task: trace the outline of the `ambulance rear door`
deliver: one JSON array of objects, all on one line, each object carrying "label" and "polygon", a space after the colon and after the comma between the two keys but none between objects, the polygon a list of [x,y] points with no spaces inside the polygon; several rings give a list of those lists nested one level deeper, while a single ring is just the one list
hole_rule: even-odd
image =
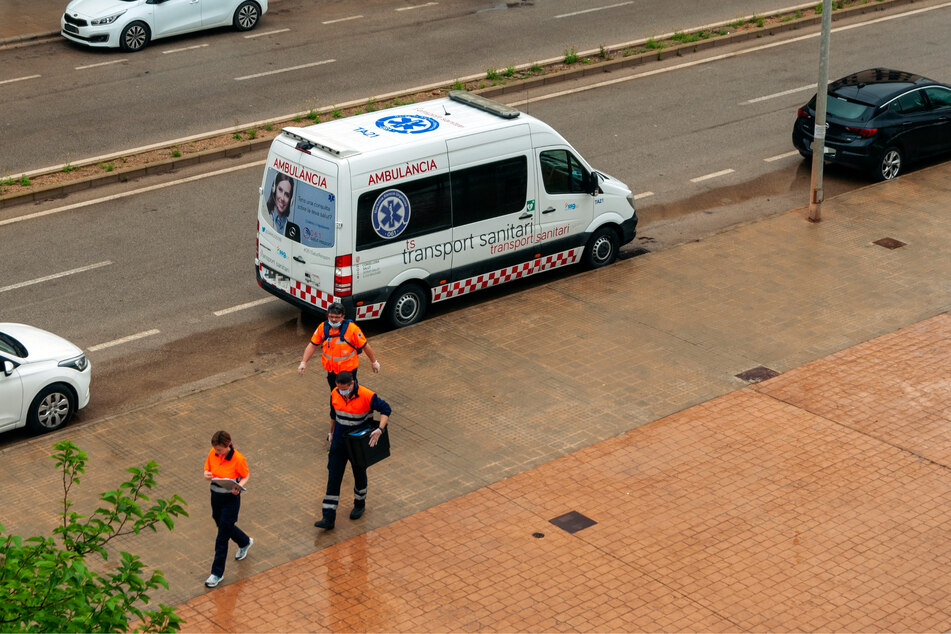
[{"label": "ambulance rear door", "polygon": [[326,309],[334,294],[335,257],[338,250],[337,214],[338,198],[338,163],[315,154],[309,154],[290,145],[275,142],[268,157],[259,207],[259,225],[258,255],[263,281],[318,309]]}]

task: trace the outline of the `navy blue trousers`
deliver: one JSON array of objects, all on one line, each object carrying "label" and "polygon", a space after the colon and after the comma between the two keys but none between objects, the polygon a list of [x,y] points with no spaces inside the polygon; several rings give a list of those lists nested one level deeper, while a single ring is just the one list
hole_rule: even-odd
[{"label": "navy blue trousers", "polygon": [[236,524],[240,508],[241,496],[230,493],[219,493],[212,491],[211,498],[212,516],[218,528],[215,544],[215,555],[211,570],[211,574],[218,576],[223,576],[230,540],[234,540],[240,549],[251,543],[249,538]]},{"label": "navy blue trousers", "polygon": [[325,517],[335,517],[337,507],[339,503],[341,485],[346,466],[350,462],[354,480],[354,504],[359,507],[364,506],[367,490],[367,468],[358,467],[350,461],[346,445],[346,435],[360,427],[349,427],[339,424],[335,425],[328,457],[328,479],[325,497],[322,504],[322,512]]}]

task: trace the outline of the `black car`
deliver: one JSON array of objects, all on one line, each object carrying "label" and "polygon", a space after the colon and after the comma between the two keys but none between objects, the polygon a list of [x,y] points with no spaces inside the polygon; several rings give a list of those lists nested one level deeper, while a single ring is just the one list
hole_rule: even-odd
[{"label": "black car", "polygon": [[[825,161],[844,165],[871,173],[876,180],[888,180],[897,177],[908,164],[951,150],[951,87],[915,74],[889,69],[877,68],[862,71],[842,78],[830,84],[828,88]],[[805,158],[811,158],[814,135],[816,96],[799,109],[792,135],[793,144]]]}]

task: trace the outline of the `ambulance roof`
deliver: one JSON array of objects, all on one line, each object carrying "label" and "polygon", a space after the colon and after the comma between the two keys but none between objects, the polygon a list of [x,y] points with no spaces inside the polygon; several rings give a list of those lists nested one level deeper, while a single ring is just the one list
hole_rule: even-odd
[{"label": "ambulance roof", "polygon": [[282,138],[288,143],[310,145],[310,151],[320,150],[341,158],[364,154],[372,154],[407,145],[448,139],[486,130],[503,128],[535,120],[513,108],[485,98],[460,91],[453,91],[450,98],[443,98],[415,104],[410,104],[304,127],[284,127]]}]

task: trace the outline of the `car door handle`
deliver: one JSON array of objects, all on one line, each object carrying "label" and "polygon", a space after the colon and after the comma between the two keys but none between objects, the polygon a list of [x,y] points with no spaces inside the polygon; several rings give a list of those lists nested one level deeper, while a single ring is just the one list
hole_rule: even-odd
[{"label": "car door handle", "polygon": [[546,214],[551,213],[556,211],[557,210],[553,207],[550,207],[542,211],[543,214]]},{"label": "car door handle", "polygon": [[299,256],[295,256],[294,255],[293,260],[303,264],[306,263],[304,259]]},{"label": "car door handle", "polygon": [[522,220],[531,218],[534,215],[528,212],[525,212],[518,217]]}]

